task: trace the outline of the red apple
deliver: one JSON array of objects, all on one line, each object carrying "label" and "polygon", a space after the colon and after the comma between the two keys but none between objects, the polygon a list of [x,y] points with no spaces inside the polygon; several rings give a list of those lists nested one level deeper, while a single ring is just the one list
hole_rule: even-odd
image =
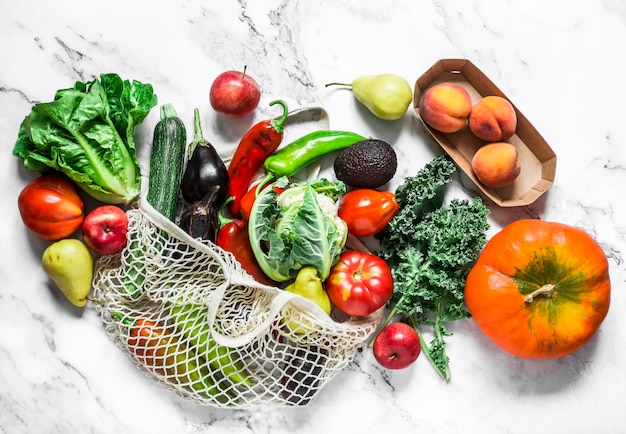
[{"label": "red apple", "polygon": [[226,71],[217,76],[212,85],[210,91],[210,103],[214,110],[235,117],[243,117],[253,112],[259,104],[261,94],[259,85],[252,77],[246,74],[245,66],[243,72],[239,71]]},{"label": "red apple", "polygon": [[379,333],[375,339],[373,347],[373,353],[378,363],[383,367],[387,369],[404,369],[413,363],[418,357],[421,351],[421,346],[418,334],[414,328],[405,323],[399,322],[395,322],[388,325]]},{"label": "red apple", "polygon": [[82,233],[85,244],[96,253],[100,255],[109,255],[118,253],[123,249],[127,242],[128,218],[126,214],[120,207],[113,205],[104,205],[96,208],[89,213],[85,218],[82,224]]}]

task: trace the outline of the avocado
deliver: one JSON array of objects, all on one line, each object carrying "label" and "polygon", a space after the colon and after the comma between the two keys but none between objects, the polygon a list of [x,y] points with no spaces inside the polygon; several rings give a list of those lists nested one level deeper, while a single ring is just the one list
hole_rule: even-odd
[{"label": "avocado", "polygon": [[334,162],[334,169],[337,179],[344,182],[346,185],[357,188],[374,188],[382,186],[392,179],[397,169],[397,157],[395,151],[391,145],[383,140],[372,139],[368,139],[357,142],[339,153]]}]

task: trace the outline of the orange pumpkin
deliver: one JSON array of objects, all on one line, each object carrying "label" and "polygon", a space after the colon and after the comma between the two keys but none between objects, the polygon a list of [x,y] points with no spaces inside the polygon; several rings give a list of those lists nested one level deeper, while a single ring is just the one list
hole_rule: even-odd
[{"label": "orange pumpkin", "polygon": [[510,223],[489,240],[466,279],[465,298],[468,310],[482,331],[495,343],[507,352],[523,358],[554,358],[569,355],[582,347],[592,338],[607,314],[610,302],[610,282],[606,255],[594,239],[583,230],[560,223],[526,219]]}]

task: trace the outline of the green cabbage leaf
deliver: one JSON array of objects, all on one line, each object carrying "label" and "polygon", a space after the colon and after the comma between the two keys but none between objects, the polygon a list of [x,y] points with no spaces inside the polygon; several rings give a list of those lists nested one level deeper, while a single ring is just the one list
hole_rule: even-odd
[{"label": "green cabbage leaf", "polygon": [[[337,215],[337,200],[345,191],[345,185],[341,181],[334,183],[324,179],[288,185],[288,178],[280,178],[273,184],[261,191],[255,201],[251,212],[248,229],[253,251],[260,266],[269,277],[278,282],[282,282],[294,279],[301,268],[305,266],[314,266],[322,280],[328,277],[331,268],[338,260],[347,238],[347,226]],[[275,187],[287,187],[281,194],[277,193]]]}]

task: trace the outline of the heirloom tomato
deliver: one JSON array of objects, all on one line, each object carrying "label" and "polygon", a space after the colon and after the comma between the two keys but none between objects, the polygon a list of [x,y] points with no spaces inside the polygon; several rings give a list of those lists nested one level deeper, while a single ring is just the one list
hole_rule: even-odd
[{"label": "heirloom tomato", "polygon": [[380,191],[372,189],[363,188],[350,191],[341,198],[338,207],[338,216],[346,222],[349,233],[361,237],[373,235],[381,231],[398,212],[399,207],[394,193],[389,191]]},{"label": "heirloom tomato", "polygon": [[338,261],[331,269],[329,276],[325,282],[327,292],[334,306],[341,311],[352,316],[367,316],[379,309],[391,298],[393,291],[393,279],[390,269],[385,261],[379,257],[370,253],[355,251],[345,251],[340,256]]},{"label": "heirloom tomato", "polygon": [[59,240],[72,234],[81,226],[84,214],[84,204],[73,183],[67,178],[57,175],[42,175],[30,183],[23,189],[18,198],[18,206],[23,223],[28,229],[41,238],[48,240]]}]

